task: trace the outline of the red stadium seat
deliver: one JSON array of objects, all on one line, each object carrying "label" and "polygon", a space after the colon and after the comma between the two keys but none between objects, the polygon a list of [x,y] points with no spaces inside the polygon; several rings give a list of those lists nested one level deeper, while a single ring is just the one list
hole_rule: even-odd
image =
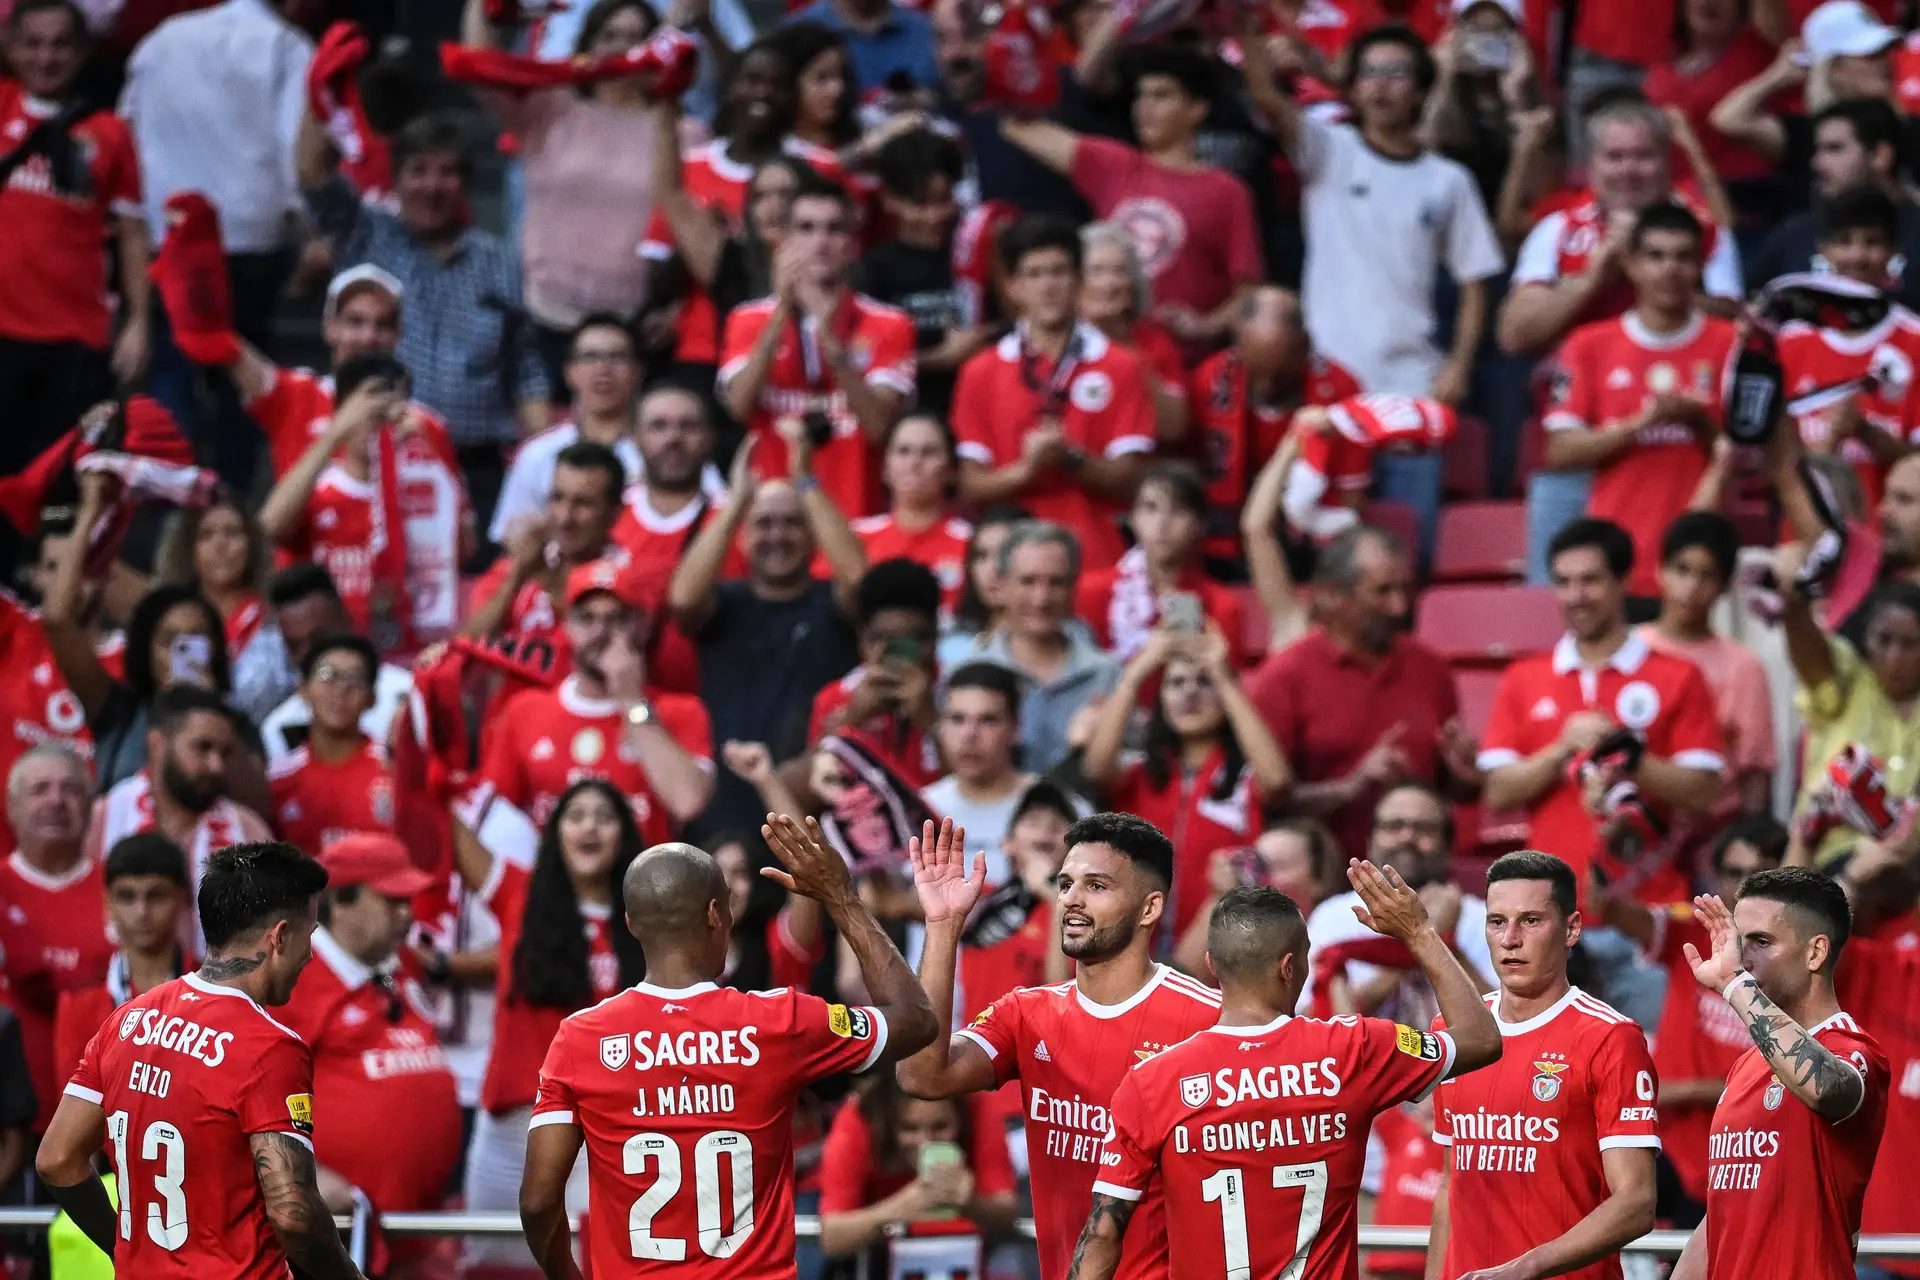
[{"label": "red stadium seat", "polygon": [[1564,630],[1563,619],[1552,589],[1520,586],[1457,585],[1432,587],[1423,593],[1417,608],[1416,636],[1455,666],[1503,666],[1512,658],[1549,649]]},{"label": "red stadium seat", "polygon": [[1465,726],[1477,741],[1483,737],[1493,708],[1495,696],[1502,673],[1498,670],[1490,669],[1463,668],[1455,671],[1454,676],[1461,718]]},{"label": "red stadium seat", "polygon": [[1528,527],[1526,504],[1520,501],[1449,503],[1440,509],[1432,576],[1436,582],[1486,581],[1518,581],[1525,573]]},{"label": "red stadium seat", "polygon": [[1458,418],[1456,433],[1444,448],[1442,456],[1442,492],[1445,499],[1484,499],[1488,493],[1488,464],[1489,431],[1485,422],[1477,418],[1462,415]]},{"label": "red stadium seat", "polygon": [[1411,553],[1416,555],[1421,541],[1420,515],[1411,505],[1393,500],[1369,500],[1364,506],[1361,517],[1368,524],[1394,534]]},{"label": "red stadium seat", "polygon": [[1515,487],[1524,493],[1526,478],[1544,466],[1545,442],[1545,431],[1542,420],[1536,416],[1529,419],[1522,425],[1516,464]]}]

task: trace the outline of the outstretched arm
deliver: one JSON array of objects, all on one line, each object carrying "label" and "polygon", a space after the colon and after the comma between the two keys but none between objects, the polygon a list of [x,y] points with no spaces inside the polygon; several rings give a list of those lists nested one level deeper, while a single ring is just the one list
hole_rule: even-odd
[{"label": "outstretched arm", "polygon": [[1391,865],[1382,869],[1365,860],[1352,859],[1347,868],[1348,881],[1362,902],[1352,908],[1357,919],[1367,928],[1405,943],[1435,993],[1436,1003],[1455,1046],[1455,1059],[1447,1075],[1451,1078],[1489,1065],[1501,1057],[1501,1036],[1492,1012],[1456,955],[1432,924],[1425,905]]},{"label": "outstretched arm", "polygon": [[1814,1111],[1837,1122],[1853,1115],[1864,1101],[1865,1081],[1859,1070],[1827,1049],[1766,995],[1755,978],[1741,967],[1740,940],[1729,910],[1716,895],[1705,895],[1694,900],[1700,922],[1710,931],[1711,953],[1703,958],[1691,942],[1684,945],[1685,954],[1697,980],[1709,989],[1721,991],[1747,1029],[1754,1044],[1785,1088]]},{"label": "outstretched arm", "polygon": [[350,1257],[319,1191],[314,1153],[303,1142],[288,1133],[268,1132],[249,1135],[256,1175],[269,1222],[289,1259],[303,1272],[319,1280],[361,1280],[361,1274]]},{"label": "outstretched arm", "polygon": [[932,822],[925,823],[922,836],[909,842],[909,853],[926,924],[919,980],[928,996],[939,1027],[929,1046],[898,1063],[895,1076],[903,1091],[918,1098],[939,1099],[992,1089],[997,1082],[993,1063],[977,1043],[952,1033],[955,971],[960,935],[969,914],[985,885],[984,854],[976,856],[973,875],[966,874],[964,829],[955,827],[950,819],[943,822],[936,835]]},{"label": "outstretched arm", "polygon": [[1138,1202],[1095,1192],[1089,1217],[1078,1240],[1066,1280],[1111,1280],[1117,1269],[1127,1226]]}]

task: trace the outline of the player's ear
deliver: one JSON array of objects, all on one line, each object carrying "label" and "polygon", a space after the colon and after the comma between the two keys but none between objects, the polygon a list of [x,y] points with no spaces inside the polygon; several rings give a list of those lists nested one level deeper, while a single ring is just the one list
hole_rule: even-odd
[{"label": "player's ear", "polygon": [[1580,911],[1576,910],[1567,917],[1567,929],[1566,940],[1569,948],[1575,945],[1583,934],[1583,922]]},{"label": "player's ear", "polygon": [[1210,951],[1205,954],[1205,965],[1208,978],[1212,985],[1217,988],[1221,986],[1216,968]]},{"label": "player's ear", "polygon": [[1830,937],[1823,933],[1817,933],[1810,938],[1806,947],[1805,955],[1806,965],[1809,972],[1817,973],[1826,969],[1832,949]]},{"label": "player's ear", "polygon": [[1159,887],[1153,887],[1144,897],[1138,921],[1140,927],[1151,930],[1156,927],[1164,914],[1166,899],[1166,891]]}]

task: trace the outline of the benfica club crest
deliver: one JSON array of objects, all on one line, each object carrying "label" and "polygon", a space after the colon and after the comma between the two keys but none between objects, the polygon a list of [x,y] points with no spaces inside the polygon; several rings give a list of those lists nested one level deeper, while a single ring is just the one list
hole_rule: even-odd
[{"label": "benfica club crest", "polygon": [[1561,1089],[1562,1081],[1561,1076],[1567,1069],[1567,1063],[1544,1061],[1535,1061],[1533,1064],[1537,1073],[1531,1081],[1532,1092],[1536,1099],[1543,1102],[1550,1102],[1557,1097]]},{"label": "benfica club crest", "polygon": [[608,1036],[600,1040],[600,1059],[607,1069],[617,1071],[624,1067],[630,1059],[631,1040],[628,1035]]},{"label": "benfica club crest", "polygon": [[1780,1107],[1784,1099],[1784,1086],[1779,1080],[1773,1080],[1766,1088],[1763,1098],[1763,1105],[1768,1111],[1776,1110]]}]

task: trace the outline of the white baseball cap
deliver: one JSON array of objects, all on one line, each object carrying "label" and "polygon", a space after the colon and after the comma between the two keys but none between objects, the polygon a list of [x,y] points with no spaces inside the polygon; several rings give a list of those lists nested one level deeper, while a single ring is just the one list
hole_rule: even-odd
[{"label": "white baseball cap", "polygon": [[1883,22],[1859,0],[1827,0],[1809,13],[1801,29],[1802,50],[1799,60],[1810,65],[1837,56],[1870,56],[1881,53],[1902,39],[1899,31]]},{"label": "white baseball cap", "polygon": [[1480,4],[1490,4],[1506,13],[1517,26],[1524,26],[1525,20],[1524,0],[1452,0],[1451,8],[1453,15],[1462,16]]},{"label": "white baseball cap", "polygon": [[323,319],[329,321],[334,317],[344,296],[350,292],[363,287],[373,287],[385,292],[397,306],[401,302],[403,290],[400,281],[391,274],[371,263],[364,263],[339,272],[329,282],[323,310]]}]

